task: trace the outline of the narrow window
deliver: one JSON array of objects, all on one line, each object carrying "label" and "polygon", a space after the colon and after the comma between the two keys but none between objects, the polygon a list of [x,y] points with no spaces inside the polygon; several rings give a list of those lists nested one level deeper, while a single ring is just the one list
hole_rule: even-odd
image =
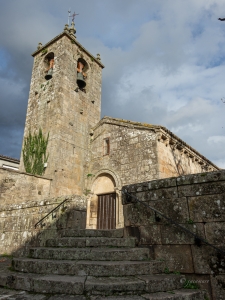
[{"label": "narrow window", "polygon": [[105,138],[103,141],[104,145],[103,144],[103,149],[104,155],[109,155],[110,151],[110,142],[109,138]]},{"label": "narrow window", "polygon": [[85,90],[86,84],[87,75],[86,71],[88,70],[88,65],[86,61],[84,59],[80,58],[79,58],[77,62],[77,82],[78,88],[84,92],[86,92],[86,88]]},{"label": "narrow window", "polygon": [[50,80],[53,76],[54,60],[54,53],[52,52],[46,55],[44,60],[46,68],[45,71],[46,74],[45,77],[46,80]]}]

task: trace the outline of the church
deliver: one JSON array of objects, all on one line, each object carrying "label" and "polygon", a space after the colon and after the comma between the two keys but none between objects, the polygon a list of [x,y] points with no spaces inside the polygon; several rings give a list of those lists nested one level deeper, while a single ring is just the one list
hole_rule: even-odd
[{"label": "church", "polygon": [[[163,126],[132,121],[105,116],[101,120],[101,82],[103,65],[99,53],[95,57],[77,41],[74,22],[70,25],[65,25],[63,32],[44,45],[39,43],[36,51],[32,54],[34,58],[23,142],[20,161],[0,155],[0,257],[6,268],[0,271],[0,287],[24,291],[28,297],[22,299],[55,299],[79,299],[100,299],[210,299],[204,290],[216,300],[224,299],[224,275],[225,173],[206,158]],[[37,159],[44,155],[44,161],[39,160],[37,165],[41,172],[31,172],[31,158]],[[203,291],[189,286],[190,280],[198,280]],[[30,292],[39,294],[33,298]],[[9,271],[10,259],[13,265]]]},{"label": "church", "polygon": [[[47,151],[49,155],[45,168],[44,177],[50,178],[49,196],[73,195],[87,195],[87,215],[86,228],[93,229],[112,229],[124,227],[121,193],[122,186],[147,181],[189,174],[219,170],[219,168],[163,126],[149,124],[108,117],[100,118],[101,112],[101,81],[103,65],[99,54],[95,57],[78,42],[75,35],[76,31],[73,22],[71,26],[65,25],[63,32],[44,45],[39,43],[36,51],[32,54],[34,58],[24,136],[24,140],[30,133],[34,133],[41,129],[45,136],[49,135]],[[21,152],[20,172],[25,172],[22,153]]]}]

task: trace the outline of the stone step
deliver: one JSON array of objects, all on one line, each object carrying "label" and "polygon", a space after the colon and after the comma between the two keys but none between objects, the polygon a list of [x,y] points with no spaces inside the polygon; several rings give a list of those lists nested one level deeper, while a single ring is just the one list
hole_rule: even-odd
[{"label": "stone step", "polygon": [[184,289],[186,290],[175,290],[168,292],[164,292],[148,294],[134,295],[113,296],[107,296],[109,297],[101,296],[93,296],[89,299],[93,300],[143,300],[203,300],[208,299],[204,296],[207,294],[203,291],[197,290],[188,290]]},{"label": "stone step", "polygon": [[[115,277],[70,276],[66,275],[50,275],[30,274],[15,272],[8,272],[10,273],[0,274],[0,284],[8,288],[15,289],[24,290],[37,293],[45,293],[43,294],[53,293],[78,295],[85,294],[89,296],[94,295],[102,295],[109,296],[119,292],[125,294],[138,294],[154,291],[167,291],[182,288],[183,280],[184,276],[174,275],[157,275],[151,276],[147,275],[142,278],[133,276]],[[158,283],[159,287],[154,286],[154,288],[150,287],[151,282],[154,284]],[[152,277],[158,277],[153,281]]]},{"label": "stone step", "polygon": [[[12,272],[0,274],[0,285],[4,286],[7,290],[7,295],[5,292],[3,297],[0,296],[0,299],[14,299],[23,300],[27,299],[44,300],[59,300],[63,299],[80,300],[93,299],[100,300],[142,300],[146,299],[151,300],[205,300],[208,295],[205,291],[184,289],[176,290],[171,290],[170,292],[146,293],[146,287],[145,282],[135,277],[125,277],[121,278],[111,277],[102,277],[98,278],[81,276],[44,275],[18,273]],[[15,290],[9,294],[9,288]],[[165,275],[166,278],[172,275]],[[19,289],[18,293],[14,291]],[[32,291],[32,295],[28,293]],[[119,292],[121,296],[117,296]],[[179,278],[180,276],[175,275]]]},{"label": "stone step", "polygon": [[183,287],[183,283],[185,280],[185,275],[167,275],[163,274],[161,275],[143,275],[131,277],[94,277],[88,276],[85,285],[85,291],[91,294],[99,294],[108,295],[112,294],[116,292],[125,292],[123,293],[132,292],[138,294],[141,292],[164,292],[169,290],[180,289]]},{"label": "stone step", "polygon": [[185,281],[185,277],[184,275],[170,274],[159,274],[155,275],[141,275],[135,276],[139,279],[144,281],[146,285],[145,291],[152,293],[159,292],[164,292],[177,289],[181,289],[182,288]]},{"label": "stone step", "polygon": [[[173,295],[169,294],[159,295],[157,298],[157,295],[153,296],[153,295],[146,294],[141,296],[130,295],[120,296],[112,296],[106,297],[98,296],[93,296],[90,298],[86,298],[85,296],[79,295],[74,296],[72,295],[45,295],[37,294],[35,295],[27,292],[23,292],[16,294],[17,295],[1,298],[0,299],[1,300],[147,300],[145,299],[154,300],[159,300],[157,299],[166,300],[178,300],[176,299],[183,300],[203,300],[205,299],[203,293],[196,293],[196,292],[192,290],[189,294],[185,293],[183,295]],[[173,292],[176,294],[176,291]]]},{"label": "stone step", "polygon": [[[198,290],[181,289],[179,290],[175,290],[168,292],[163,292],[148,294],[142,294],[142,299],[143,300],[143,298],[149,300],[204,300],[208,298],[205,298],[206,293],[204,291]],[[109,300],[114,300],[112,299],[106,299]],[[100,300],[100,299],[101,298],[97,299]]]},{"label": "stone step", "polygon": [[62,237],[64,238],[54,239],[50,239],[46,241],[46,246],[49,247],[78,247],[82,248],[87,247],[128,247],[132,248],[135,247],[136,242],[136,238],[117,238],[97,237]]},{"label": "stone step", "polygon": [[149,255],[149,248],[97,248],[93,247],[81,248],[55,248],[40,247],[36,248],[30,248],[30,258],[46,259],[67,260],[91,260],[98,261],[96,260],[104,261],[102,260],[108,261],[129,260],[133,261],[138,260],[148,260],[150,256]]},{"label": "stone step", "polygon": [[118,238],[122,238],[124,234],[124,230],[122,227],[121,229],[109,230],[103,230],[85,229],[81,229],[77,230],[69,229],[62,230],[61,233],[62,237],[99,237]]},{"label": "stone step", "polygon": [[83,276],[87,275],[92,276],[125,276],[144,275],[162,273],[165,267],[165,263],[161,261],[92,261],[56,260],[34,259],[28,258],[14,258],[12,262],[12,267],[17,271],[28,273],[50,274],[65,275],[74,275]]},{"label": "stone step", "polygon": [[84,285],[86,278],[85,276],[78,276],[56,275],[48,275],[28,274],[12,272],[10,273],[0,274],[0,281],[2,286],[9,288],[28,291],[31,292],[47,294],[51,293],[60,294],[65,294],[80,295],[84,293]]}]

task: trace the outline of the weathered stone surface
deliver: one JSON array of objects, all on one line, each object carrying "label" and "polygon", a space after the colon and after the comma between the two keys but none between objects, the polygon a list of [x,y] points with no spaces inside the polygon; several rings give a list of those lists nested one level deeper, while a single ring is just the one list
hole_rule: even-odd
[{"label": "weathered stone surface", "polygon": [[139,183],[128,185],[123,186],[122,192],[126,190],[129,193],[136,192],[134,193],[150,190],[154,190],[163,188],[176,187],[176,178],[166,178],[168,179],[151,180],[153,181]]},{"label": "weathered stone surface", "polygon": [[19,259],[15,258],[13,261],[13,266],[16,271],[19,271],[27,273],[47,274],[68,275],[78,275],[78,271],[77,262],[75,261],[64,261],[60,260],[56,261],[50,260],[45,260],[41,259],[37,260],[25,258],[21,258]]},{"label": "weathered stone surface", "polygon": [[[168,200],[164,200],[152,201],[148,203],[150,205],[157,210],[163,214],[167,217],[178,223],[186,223],[189,218],[188,210],[187,201],[185,197],[179,198],[175,198]],[[167,223],[169,222],[158,214],[156,215],[160,218],[160,222]]]},{"label": "weathered stone surface", "polygon": [[174,299],[181,300],[205,300],[205,293],[201,291],[185,290],[175,290],[173,291],[164,293],[164,292],[157,293],[151,294],[145,294],[141,296],[144,298],[150,300],[160,300],[158,299],[165,300],[176,300]]},{"label": "weathered stone surface", "polygon": [[25,202],[23,201],[40,200],[49,197],[50,187],[52,179],[48,178],[45,178],[13,170],[4,169],[0,167],[0,197],[1,205],[18,204]]},{"label": "weathered stone surface", "polygon": [[135,247],[136,241],[136,239],[134,238],[123,238],[125,239],[117,238],[113,238],[97,237],[95,238],[87,238],[86,241],[86,247],[97,247],[104,246],[125,247]]},{"label": "weathered stone surface", "polygon": [[220,181],[216,182],[207,183],[188,185],[178,186],[178,193],[179,197],[189,196],[200,196],[205,195],[220,194],[225,193],[225,181]]},{"label": "weathered stone surface", "polygon": [[124,295],[122,296],[107,296],[109,297],[101,296],[91,296],[90,299],[93,300],[143,300],[144,298],[140,296],[134,295]]},{"label": "weathered stone surface", "polygon": [[46,241],[46,246],[49,247],[78,247],[82,248],[86,246],[86,239],[84,238],[80,238],[66,237],[62,237],[64,238],[54,239],[50,239]]},{"label": "weathered stone surface", "polygon": [[199,289],[207,291],[208,295],[209,295],[209,299],[213,298],[212,297],[212,291],[211,286],[210,275],[189,274],[185,274],[185,284],[187,284],[187,282],[192,284],[196,284],[199,288]]},{"label": "weathered stone surface", "polygon": [[191,249],[189,245],[167,245],[169,246],[163,245],[155,245],[154,249],[155,253],[155,258],[157,259],[161,259],[165,260],[165,263],[167,267],[168,267],[170,271],[179,271],[183,273],[193,273],[194,271],[193,266]]},{"label": "weathered stone surface", "polygon": [[[54,178],[51,188],[52,195],[61,195],[73,193],[80,194],[84,191],[84,186],[85,166],[88,160],[89,140],[90,140],[89,131],[100,120],[101,98],[101,72],[103,65],[79,45],[77,44],[75,39],[71,44],[71,36],[64,34],[47,46],[49,52],[54,54],[54,68],[52,80],[45,81],[45,70],[48,66],[45,59],[45,55],[40,52],[34,54],[34,65],[30,89],[24,136],[24,140],[31,129],[32,132],[41,128],[45,136],[49,132],[48,152],[50,153],[45,174],[51,174]],[[87,81],[86,92],[79,90],[79,92],[74,91],[77,87],[77,63],[81,55],[87,66]],[[21,154],[21,169],[23,169],[23,157]]]},{"label": "weathered stone surface", "polygon": [[55,292],[54,293],[78,295],[83,294],[84,288],[85,277],[71,276],[62,276],[46,275],[38,278],[34,278],[33,283],[33,291],[41,293],[52,293],[53,290]]},{"label": "weathered stone surface", "polygon": [[126,205],[123,207],[124,211],[124,218],[125,226],[146,226],[150,225],[155,222],[155,215],[153,211],[149,209],[146,209],[142,204],[136,203],[138,204],[132,204]]},{"label": "weathered stone surface", "polygon": [[[135,193],[130,193],[130,195],[132,195],[139,199],[140,201],[144,201],[147,202],[152,200],[156,200],[169,199],[178,197],[177,191],[177,187],[168,187],[170,188],[165,188],[153,190],[142,191],[138,191]],[[123,204],[129,204],[128,201],[130,199],[126,199],[126,195],[128,194],[124,194],[123,199],[124,199]],[[132,202],[135,202],[135,199],[132,199]],[[139,189],[141,190],[141,186]]]},{"label": "weathered stone surface", "polygon": [[218,276],[211,276],[211,281],[212,289],[213,299],[220,300],[224,300],[225,290],[225,275],[220,275]]},{"label": "weathered stone surface", "polygon": [[172,275],[174,274],[168,275],[163,274],[161,275],[142,275],[136,276],[140,279],[146,282],[146,291],[151,293],[160,292],[164,292],[177,289],[182,288],[184,279],[185,277],[181,275]]},{"label": "weathered stone surface", "polygon": [[195,222],[205,222],[220,221],[224,221],[225,219],[225,193],[221,194],[215,195],[208,195],[188,198],[188,205],[190,213],[190,219],[194,221]]},{"label": "weathered stone surface", "polygon": [[94,262],[88,261],[84,262],[80,261],[77,264],[78,269],[79,267],[78,275],[83,276],[83,275],[100,276],[131,276],[145,274],[154,274],[161,273],[164,268],[164,263],[160,261],[147,261],[143,262],[139,261],[127,261],[119,262],[121,261],[116,262],[102,261]]},{"label": "weathered stone surface", "polygon": [[86,300],[86,297],[81,295],[74,296],[70,295],[55,295],[47,299],[50,300]]},{"label": "weathered stone surface", "polygon": [[[44,245],[47,239],[58,237],[58,229],[68,228],[71,225],[75,229],[85,228],[86,224],[86,197],[84,196],[71,195],[67,196],[54,198],[47,198],[41,201],[37,200],[27,201],[19,204],[15,203],[1,206],[0,211],[0,218],[3,222],[3,227],[0,232],[1,238],[0,249],[0,253],[5,253],[9,254],[14,252],[14,255],[27,255],[28,246],[39,246]],[[35,230],[35,224],[39,221],[61,203],[65,200],[67,200],[63,209],[63,206],[53,214],[50,214],[43,222],[44,226],[38,225]]]},{"label": "weathered stone surface", "polygon": [[116,292],[133,292],[135,291],[136,293],[145,290],[145,282],[142,280],[138,279],[134,277],[87,277],[87,279],[85,283],[85,290],[89,292],[91,294],[98,294],[111,295],[115,293]]},{"label": "weathered stone surface", "polygon": [[[171,244],[169,245],[176,244],[195,244],[194,237],[175,225],[169,224],[165,224],[161,225],[161,230],[162,244]],[[185,228],[203,238],[205,238],[204,225],[199,223],[195,223],[197,224],[178,224]]]},{"label": "weathered stone surface", "polygon": [[19,259],[15,258],[13,261],[13,266],[15,270],[27,273],[50,274],[65,275],[74,275],[83,276],[87,275],[94,276],[132,276],[136,274],[148,274],[161,273],[164,268],[164,263],[160,261],[112,261],[84,261],[62,260],[56,260],[58,261],[51,260],[37,259],[39,260],[24,258]]},{"label": "weathered stone surface", "polygon": [[51,239],[46,242],[46,246],[49,247],[82,247],[80,248],[87,247],[97,247],[104,246],[109,247],[107,246],[114,247],[135,247],[135,238],[128,238],[124,239],[118,238],[94,237],[96,238],[78,237],[65,237],[61,238],[57,239],[59,240],[53,239]]},{"label": "weathered stone surface", "polygon": [[[209,246],[204,245],[200,247],[192,245],[192,251],[194,267],[195,273],[200,274],[215,274],[213,275],[221,274],[225,274],[225,259],[223,255],[218,253],[217,252],[216,250]],[[217,245],[218,248],[224,250],[224,245]]]},{"label": "weathered stone surface", "polygon": [[196,174],[192,174],[178,177],[176,180],[177,185],[190,185],[198,183],[210,182],[219,181],[224,181],[225,179],[225,171],[223,170],[219,170],[221,171],[207,172]]},{"label": "weathered stone surface", "polygon": [[62,236],[67,237],[99,237],[118,238],[122,238],[123,236],[123,228],[119,229],[111,230],[98,230],[84,229],[76,230],[70,229],[64,230],[61,232]]},{"label": "weathered stone surface", "polygon": [[20,292],[17,291],[16,293],[11,296],[6,296],[0,297],[1,300],[46,300],[50,297],[48,297],[44,295],[32,294],[25,292],[24,291]]},{"label": "weathered stone surface", "polygon": [[30,248],[30,257],[35,258],[43,259],[47,259],[66,260],[66,259],[73,260],[107,260],[111,261],[120,260],[145,260],[149,258],[149,248],[79,248],[75,249],[67,248],[44,248],[38,247],[40,248]]},{"label": "weathered stone surface", "polygon": [[10,290],[5,288],[1,288],[0,286],[0,299],[8,299],[10,296],[11,294],[11,296],[16,294],[20,294],[23,293],[23,294],[26,292],[20,292],[16,290]]},{"label": "weathered stone surface", "polygon": [[218,244],[224,244],[225,246],[225,222],[209,222],[211,223],[206,223],[205,226],[206,238],[209,243],[217,245]]},{"label": "weathered stone surface", "polygon": [[146,245],[146,244],[150,245],[157,244],[161,244],[161,236],[160,225],[158,225],[154,224],[156,225],[146,226],[141,226],[139,227],[140,233],[140,244]]},{"label": "weathered stone surface", "polygon": [[[176,198],[168,200],[163,200],[151,201],[146,203],[155,209],[176,222],[185,223],[189,220],[189,215],[187,205],[187,201],[184,197],[182,198]],[[148,226],[156,222],[156,217],[156,213],[152,209],[147,207],[140,203],[135,204],[124,205],[124,212],[125,226]],[[159,222],[167,223],[168,221],[164,218],[158,214],[157,215],[160,219]]]}]

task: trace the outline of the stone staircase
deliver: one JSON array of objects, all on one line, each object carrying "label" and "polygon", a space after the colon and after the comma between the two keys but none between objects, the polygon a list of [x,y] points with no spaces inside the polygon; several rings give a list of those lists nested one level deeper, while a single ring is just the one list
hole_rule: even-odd
[{"label": "stone staircase", "polygon": [[121,300],[126,299],[141,300],[148,299],[150,300],[161,299],[199,300],[208,299],[204,291],[181,289],[185,280],[184,275],[164,274],[165,264],[163,261],[152,260],[149,254],[149,248],[137,248],[135,238],[123,238],[123,229],[117,230],[63,230],[61,238],[47,240],[46,247],[31,248],[29,258],[14,258],[12,262],[12,271],[0,274],[0,285],[12,289],[26,291],[24,298],[6,298],[9,299],[66,299]]}]

